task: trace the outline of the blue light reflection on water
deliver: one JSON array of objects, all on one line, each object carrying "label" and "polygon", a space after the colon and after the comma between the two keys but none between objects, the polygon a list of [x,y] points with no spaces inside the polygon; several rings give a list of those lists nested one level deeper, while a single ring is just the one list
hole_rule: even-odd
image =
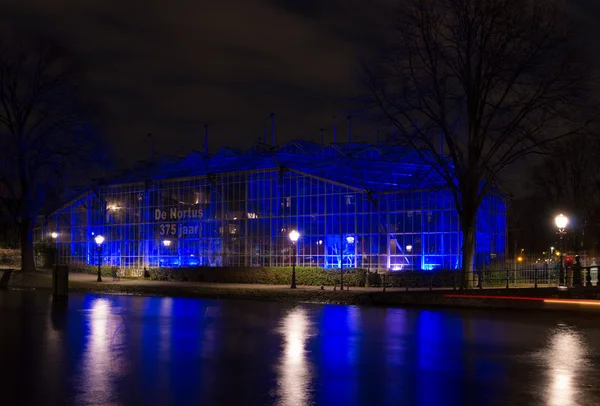
[{"label": "blue light reflection on water", "polygon": [[461,383],[459,378],[463,376],[464,370],[463,362],[460,357],[463,352],[458,346],[463,342],[461,320],[449,314],[425,310],[419,313],[417,321],[417,338],[416,342],[418,363],[416,381],[418,388],[417,403],[421,405],[446,404],[463,404],[460,391]]},{"label": "blue light reflection on water", "polygon": [[[57,307],[48,300],[18,298],[15,309],[7,311],[0,293],[0,315],[6,328],[0,336],[0,345],[8,345],[16,351],[0,353],[2,365],[14,365],[15,384],[6,392],[35,404],[169,404],[265,404],[288,405],[333,404],[413,404],[418,405],[507,404],[507,397],[516,394],[529,402],[546,400],[553,404],[580,404],[581,390],[575,386],[597,380],[597,362],[587,354],[598,349],[589,347],[599,339],[597,330],[555,329],[551,321],[539,326],[507,319],[496,319],[445,311],[368,308],[330,305],[288,305],[278,303],[85,295],[72,295],[66,307]],[[31,384],[26,390],[16,378],[29,373]],[[554,394],[550,400],[544,398],[544,387]],[[560,353],[578,361],[571,365]],[[508,386],[516,379],[520,383],[516,389]],[[11,377],[0,385],[11,385]],[[19,342],[27,343],[27,348],[18,347]]]}]

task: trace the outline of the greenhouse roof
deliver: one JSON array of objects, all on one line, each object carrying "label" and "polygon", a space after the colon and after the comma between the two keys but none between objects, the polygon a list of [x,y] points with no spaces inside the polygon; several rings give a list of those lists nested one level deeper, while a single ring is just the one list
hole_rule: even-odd
[{"label": "greenhouse roof", "polygon": [[146,163],[102,180],[101,184],[106,185],[142,182],[146,180],[176,179],[213,174],[275,169],[281,167],[339,183],[358,189],[379,192],[391,192],[412,189],[423,189],[441,187],[444,183],[431,167],[421,159],[419,155],[409,148],[396,145],[374,145],[358,142],[335,143],[324,145],[302,140],[293,140],[279,147],[258,143],[248,150],[224,147],[213,154],[206,154],[196,151],[183,158],[173,159],[160,159],[150,164]]}]

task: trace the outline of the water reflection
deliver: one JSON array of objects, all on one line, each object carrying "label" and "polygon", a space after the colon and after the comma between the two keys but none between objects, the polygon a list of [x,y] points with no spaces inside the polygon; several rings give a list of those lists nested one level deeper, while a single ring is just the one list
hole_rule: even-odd
[{"label": "water reflection", "polygon": [[564,406],[578,404],[577,397],[577,393],[581,385],[581,379],[586,368],[587,364],[586,359],[585,344],[580,334],[565,325],[561,325],[550,338],[548,351],[543,356],[547,360],[548,372],[547,370],[549,391],[547,393],[547,401],[549,405]]},{"label": "water reflection", "polygon": [[600,404],[600,330],[594,321],[556,328],[556,318],[497,312],[490,314],[433,310],[371,308],[330,305],[302,305],[294,307],[281,303],[80,295],[72,295],[63,308],[52,306],[42,295],[0,292],[0,349],[0,364],[14,368],[0,382],[1,404],[87,405],[92,404],[147,405],[265,405],[357,404],[458,405]]},{"label": "water reflection", "polygon": [[312,329],[306,309],[301,307],[297,307],[287,313],[282,321],[280,327],[280,332],[283,337],[283,351],[280,358],[278,370],[279,374],[278,383],[278,405],[304,405],[311,404],[311,381],[312,369],[307,357],[306,342],[310,338]]},{"label": "water reflection", "polygon": [[98,298],[92,301],[90,308],[86,315],[88,327],[87,344],[80,366],[80,391],[75,399],[75,404],[108,404],[114,401],[117,396],[114,386],[115,381],[121,377],[123,372],[123,358],[115,355],[124,343],[122,323],[111,319],[114,311],[111,300],[103,298]]},{"label": "water reflection", "polygon": [[173,298],[165,298],[159,303],[160,307],[159,312],[161,327],[158,333],[160,336],[158,340],[159,346],[159,357],[166,360],[169,359],[171,346],[172,315],[173,303]]}]

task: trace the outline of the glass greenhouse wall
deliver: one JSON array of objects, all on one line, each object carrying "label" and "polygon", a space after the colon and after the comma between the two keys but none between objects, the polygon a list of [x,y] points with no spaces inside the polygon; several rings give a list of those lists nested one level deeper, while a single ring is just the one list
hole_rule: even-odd
[{"label": "glass greenhouse wall", "polygon": [[[275,151],[266,147],[245,152],[225,149],[213,156],[195,154],[176,162],[163,162],[140,172],[132,172],[93,188],[55,212],[46,228],[48,232],[57,232],[58,262],[97,264],[98,252],[94,237],[101,234],[105,239],[100,252],[102,263],[139,270],[155,267],[177,267],[198,266],[221,267],[284,266],[291,265],[293,251],[289,236],[291,229],[299,232],[297,262],[299,266],[318,266],[328,268],[350,268],[359,267],[382,271],[457,269],[461,263],[461,232],[451,193],[431,173],[430,169],[396,147],[374,147],[364,144],[335,144],[322,147],[311,143],[295,141]],[[506,245],[506,207],[504,198],[492,192],[484,201],[477,220],[476,262],[481,265],[504,259]]]}]

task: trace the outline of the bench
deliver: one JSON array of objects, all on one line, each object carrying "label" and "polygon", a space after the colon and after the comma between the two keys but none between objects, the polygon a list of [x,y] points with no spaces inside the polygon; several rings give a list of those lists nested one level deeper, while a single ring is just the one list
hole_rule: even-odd
[{"label": "bench", "polygon": [[14,269],[0,269],[0,275],[1,273],[0,280],[0,289],[7,289],[9,280]]}]

